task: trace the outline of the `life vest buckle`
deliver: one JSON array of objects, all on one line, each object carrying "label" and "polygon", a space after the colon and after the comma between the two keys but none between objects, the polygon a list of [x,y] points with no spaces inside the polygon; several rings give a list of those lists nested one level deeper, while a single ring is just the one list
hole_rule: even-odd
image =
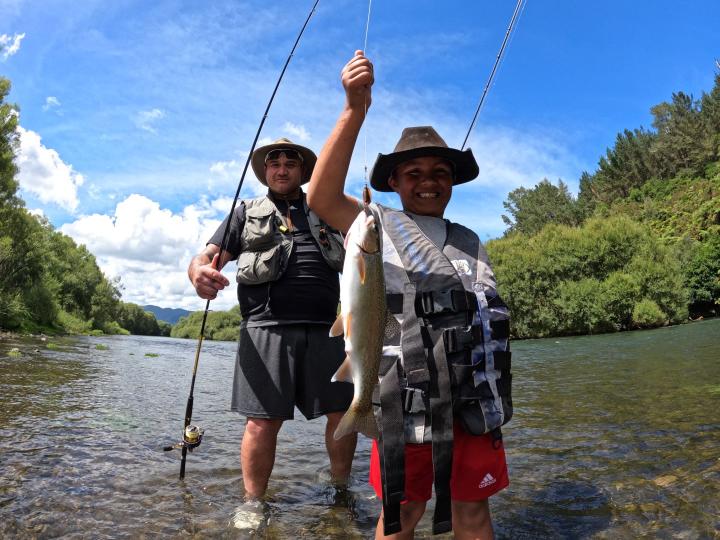
[{"label": "life vest buckle", "polygon": [[423,391],[421,388],[407,387],[402,390],[403,408],[404,412],[410,414],[424,411],[426,410],[423,398]]},{"label": "life vest buckle", "polygon": [[483,340],[482,327],[478,325],[463,327],[454,327],[443,330],[443,338],[445,345],[445,349],[446,353],[454,353],[463,351],[474,348],[478,343],[482,343]]}]

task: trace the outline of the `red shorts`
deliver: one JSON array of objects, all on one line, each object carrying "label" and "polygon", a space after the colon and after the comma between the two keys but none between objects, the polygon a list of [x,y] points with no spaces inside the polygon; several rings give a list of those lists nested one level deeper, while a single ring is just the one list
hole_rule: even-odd
[{"label": "red shorts", "polygon": [[[505,455],[502,443],[495,450],[491,434],[476,436],[466,433],[459,423],[455,422],[453,428],[454,437],[453,444],[453,459],[451,477],[451,499],[459,501],[476,501],[486,499],[509,485]],[[431,499],[433,481],[432,444],[405,444],[405,501],[426,501]],[[379,456],[377,442],[373,441],[370,465],[370,483],[373,487],[378,498],[382,499],[382,489]]]}]

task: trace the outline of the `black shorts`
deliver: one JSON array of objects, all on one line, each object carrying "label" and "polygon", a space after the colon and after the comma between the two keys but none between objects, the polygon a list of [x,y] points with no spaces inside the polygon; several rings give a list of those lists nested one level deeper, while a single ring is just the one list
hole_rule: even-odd
[{"label": "black shorts", "polygon": [[235,370],[231,406],[232,410],[251,418],[293,419],[295,405],[308,420],[330,413],[345,411],[349,407],[353,394],[353,385],[343,382],[331,382],[331,378],[345,357],[344,342],[341,337],[332,338],[328,337],[330,326],[318,324],[290,324],[249,328],[241,326]]}]

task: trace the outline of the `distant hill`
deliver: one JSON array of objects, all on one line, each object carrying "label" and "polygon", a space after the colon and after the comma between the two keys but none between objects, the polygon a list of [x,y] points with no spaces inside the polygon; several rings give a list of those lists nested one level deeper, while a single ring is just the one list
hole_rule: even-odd
[{"label": "distant hill", "polygon": [[191,311],[178,308],[163,308],[152,305],[142,305],[142,309],[153,313],[158,320],[166,321],[171,324],[176,324],[181,317],[189,315]]}]

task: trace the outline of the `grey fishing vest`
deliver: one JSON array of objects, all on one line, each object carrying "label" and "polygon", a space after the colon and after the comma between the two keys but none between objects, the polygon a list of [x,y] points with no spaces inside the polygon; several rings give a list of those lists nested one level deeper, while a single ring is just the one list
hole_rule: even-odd
[{"label": "grey fishing vest", "polygon": [[[269,197],[266,196],[241,202],[245,207],[245,220],[240,240],[240,254],[237,260],[237,281],[242,284],[253,285],[274,281],[280,278],[285,273],[293,245],[292,232],[287,228],[283,216]],[[344,259],[343,239],[338,232],[330,228],[313,212],[307,207],[303,193],[301,199],[311,233],[329,267],[336,271],[341,271]]]},{"label": "grey fishing vest", "polygon": [[424,233],[410,217],[402,212],[378,205],[372,205],[377,209],[383,232],[383,256],[388,307],[399,321],[402,329],[401,334],[385,341],[381,366],[381,378],[398,360],[401,368],[399,379],[403,392],[405,441],[413,443],[430,442],[432,438],[427,392],[428,374],[422,367],[428,357],[429,351],[441,343],[448,364],[453,415],[461,419],[467,431],[476,435],[493,431],[510,420],[512,413],[509,337],[509,310],[497,293],[495,277],[486,252],[475,233],[459,224],[447,222],[447,239],[441,251]]}]

